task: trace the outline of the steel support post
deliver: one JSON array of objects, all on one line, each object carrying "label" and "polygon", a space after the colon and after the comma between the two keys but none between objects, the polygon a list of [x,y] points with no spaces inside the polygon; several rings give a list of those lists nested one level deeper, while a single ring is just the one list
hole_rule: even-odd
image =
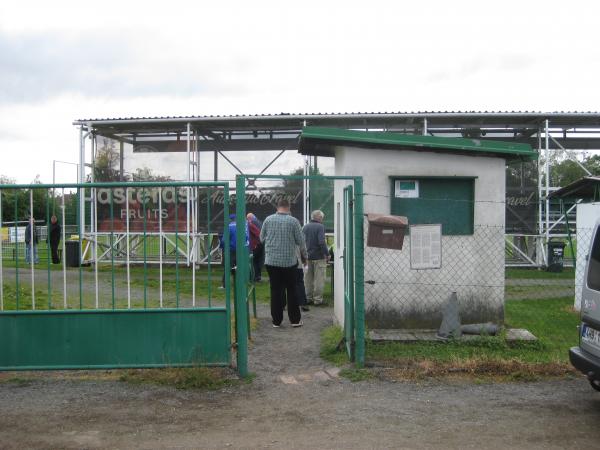
[{"label": "steel support post", "polygon": [[364,295],[364,232],[363,227],[364,223],[363,186],[363,181],[361,177],[356,177],[354,181],[354,252],[355,314],[354,313],[356,330],[355,339],[355,362],[357,367],[363,367],[365,362],[365,318]]},{"label": "steel support post", "polygon": [[247,286],[249,278],[249,258],[245,235],[246,223],[246,211],[245,202],[239,200],[245,198],[245,176],[239,175],[236,178],[236,260],[235,287],[235,318],[237,334],[237,366],[240,376],[245,377],[248,375],[248,312],[246,303],[247,301]]},{"label": "steel support post", "polygon": [[[547,247],[549,241],[550,229],[549,230],[550,208],[549,190],[550,188],[550,165],[549,160],[550,156],[549,141],[549,121],[547,118],[545,121],[545,152],[546,156],[545,167],[545,182],[546,186],[545,191],[545,243]],[[546,253],[545,263],[546,267],[548,264],[548,256]]]},{"label": "steel support post", "polygon": [[[186,246],[187,264],[189,267],[190,261],[190,247],[189,243],[190,239],[190,190],[188,186],[186,189],[187,196],[186,194]],[[187,126],[187,140],[186,144],[187,158],[187,177],[186,181],[188,182],[192,181],[190,173],[191,165],[190,155],[191,151],[191,142],[190,138],[191,130],[191,125],[188,121]]]},{"label": "steel support post", "polygon": [[[83,184],[85,176],[85,138],[83,132],[83,127],[80,127],[80,141],[78,181],[79,184]],[[85,231],[85,191],[84,189],[79,197],[79,230],[78,230],[80,234]],[[81,241],[81,235],[79,240]]]},{"label": "steel support post", "polygon": [[[543,256],[543,243],[542,239],[543,233],[543,207],[542,202],[543,194],[542,173],[540,165],[540,161],[539,157],[537,162],[538,172],[538,237],[536,240],[537,245],[536,260],[538,267],[543,265],[544,261]],[[537,135],[538,139],[538,146],[537,144],[538,152],[538,157],[540,156],[542,148],[541,135],[541,127],[538,127],[538,131]]]}]

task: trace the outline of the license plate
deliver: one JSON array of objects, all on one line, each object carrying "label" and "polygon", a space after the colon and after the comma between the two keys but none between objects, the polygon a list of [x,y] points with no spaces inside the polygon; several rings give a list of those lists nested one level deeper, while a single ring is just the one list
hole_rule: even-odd
[{"label": "license plate", "polygon": [[582,328],[581,336],[583,341],[596,347],[600,348],[600,331],[596,330],[583,323]]}]

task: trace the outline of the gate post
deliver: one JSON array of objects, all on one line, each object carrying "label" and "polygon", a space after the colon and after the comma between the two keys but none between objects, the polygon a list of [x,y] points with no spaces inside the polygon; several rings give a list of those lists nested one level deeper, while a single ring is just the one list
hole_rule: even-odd
[{"label": "gate post", "polygon": [[240,376],[245,378],[248,374],[248,312],[246,303],[247,291],[247,284],[249,277],[248,268],[248,258],[245,234],[246,224],[245,191],[245,177],[239,174],[236,178],[236,260],[235,283],[235,323],[237,334],[237,368]]},{"label": "gate post", "polygon": [[362,177],[355,177],[354,182],[354,256],[355,308],[355,320],[356,332],[355,337],[356,341],[355,354],[355,362],[358,367],[363,367],[365,362],[365,321],[364,298],[364,233],[363,229],[364,225],[363,209],[363,182]]}]

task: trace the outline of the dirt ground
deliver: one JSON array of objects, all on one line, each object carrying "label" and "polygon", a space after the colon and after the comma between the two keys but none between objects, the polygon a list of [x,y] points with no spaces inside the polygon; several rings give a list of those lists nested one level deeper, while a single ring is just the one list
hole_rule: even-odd
[{"label": "dirt ground", "polygon": [[5,448],[260,448],[493,448],[600,448],[600,394],[592,390],[584,379],[530,383],[478,384],[459,382],[397,383],[375,380],[353,383],[337,376],[330,366],[319,358],[319,331],[331,323],[332,309],[314,308],[304,316],[305,327],[293,330],[287,322],[278,330],[270,326],[267,309],[263,307],[260,311],[260,327],[255,333],[250,355],[250,368],[257,376],[252,383],[207,392],[146,385],[133,385],[118,381],[84,380],[52,376],[31,381],[0,383],[0,447]]}]

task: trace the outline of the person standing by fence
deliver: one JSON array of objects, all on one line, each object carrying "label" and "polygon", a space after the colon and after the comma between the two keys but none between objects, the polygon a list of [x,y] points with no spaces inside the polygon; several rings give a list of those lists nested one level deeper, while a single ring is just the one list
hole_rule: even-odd
[{"label": "person standing by fence", "polygon": [[304,278],[307,299],[307,303],[318,305],[323,303],[323,292],[324,288],[327,263],[329,256],[329,252],[325,238],[325,228],[322,223],[324,218],[324,214],[321,210],[316,210],[311,213],[311,221],[303,227],[303,232],[307,247],[308,259],[308,266]]},{"label": "person standing by fence", "polygon": [[58,253],[58,248],[61,238],[61,233],[62,229],[60,224],[59,224],[55,215],[52,215],[51,220],[50,227],[48,231],[48,241],[51,250],[52,264],[60,264],[60,257]]},{"label": "person standing by fence", "polygon": [[25,232],[25,236],[26,252],[25,259],[27,263],[31,263],[32,255],[35,264],[39,263],[39,260],[37,246],[39,239],[37,229],[35,226],[35,221],[33,217],[31,217],[26,227]]},{"label": "person standing by fence", "polygon": [[[237,243],[236,232],[236,215],[231,213],[230,217],[230,222],[228,226],[229,230],[229,240],[230,262],[230,268],[232,272],[236,267],[237,263],[236,259],[237,259],[236,247]],[[222,284],[221,288],[225,289],[225,279],[226,275],[225,264],[225,247],[224,235],[222,234],[219,239],[220,243],[220,247],[222,251],[222,258],[224,270],[222,280]],[[248,246],[249,242],[249,236],[248,227],[246,223],[245,232],[245,246]]]},{"label": "person standing by fence", "polygon": [[282,324],[284,303],[287,293],[287,301],[288,317],[293,328],[302,326],[300,307],[298,303],[296,292],[296,272],[298,264],[296,250],[299,246],[302,262],[306,263],[306,248],[299,221],[291,216],[289,199],[283,198],[277,203],[277,212],[267,217],[264,222],[260,235],[260,240],[264,243],[265,251],[265,266],[269,275],[271,300],[271,313],[273,326],[277,328]]},{"label": "person standing by fence", "polygon": [[261,274],[264,256],[264,247],[260,239],[260,233],[262,224],[253,213],[248,213],[246,217],[248,224],[250,240],[250,248],[253,258],[254,280],[256,282],[261,282]]}]

